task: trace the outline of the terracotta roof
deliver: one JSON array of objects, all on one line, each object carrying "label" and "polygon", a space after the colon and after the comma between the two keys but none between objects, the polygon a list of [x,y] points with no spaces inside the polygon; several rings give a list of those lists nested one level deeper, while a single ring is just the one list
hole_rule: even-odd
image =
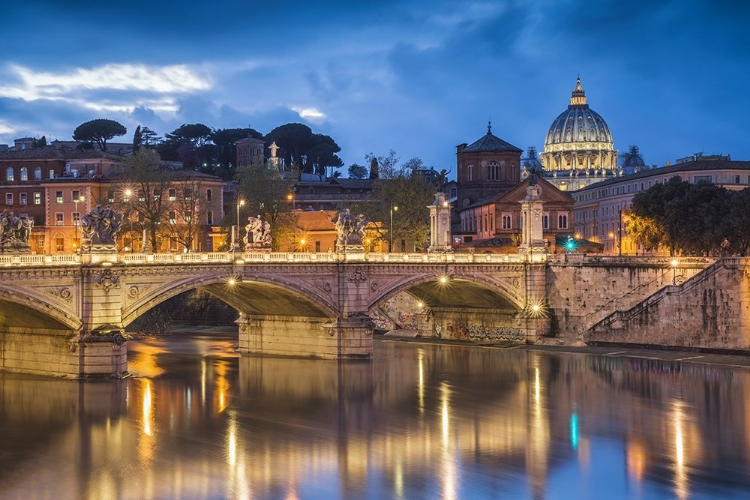
[{"label": "terracotta roof", "polygon": [[521,149],[495,136],[491,132],[491,124],[488,124],[488,129],[487,134],[462,150],[461,152],[480,152],[503,151],[512,151],[522,153]]},{"label": "terracotta roof", "polygon": [[338,212],[336,211],[298,211],[294,214],[299,218],[298,225],[303,227],[309,231],[335,231],[335,224],[329,219],[335,218]]}]

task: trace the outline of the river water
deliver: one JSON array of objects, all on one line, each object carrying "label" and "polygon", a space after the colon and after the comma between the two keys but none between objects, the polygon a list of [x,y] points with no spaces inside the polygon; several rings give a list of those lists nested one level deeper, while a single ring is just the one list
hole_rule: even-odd
[{"label": "river water", "polygon": [[233,351],[235,339],[196,335],[130,343],[129,370],[137,376],[124,380],[77,382],[0,373],[0,498],[99,499],[490,499],[653,499],[750,498],[750,370],[723,366],[630,357],[376,340],[373,361],[349,363],[301,359],[238,357]]}]

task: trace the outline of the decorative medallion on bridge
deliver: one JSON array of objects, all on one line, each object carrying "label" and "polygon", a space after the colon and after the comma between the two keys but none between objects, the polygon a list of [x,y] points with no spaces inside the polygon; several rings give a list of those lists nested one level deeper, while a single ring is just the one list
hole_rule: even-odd
[{"label": "decorative medallion on bridge", "polygon": [[72,291],[67,287],[63,287],[59,288],[55,287],[54,288],[46,289],[45,291],[53,296],[61,298],[67,302],[71,302],[72,298]]},{"label": "decorative medallion on bridge", "polygon": [[139,290],[137,286],[133,285],[129,287],[128,292],[128,296],[131,298],[135,298],[138,296],[139,292]]},{"label": "decorative medallion on bridge", "polygon": [[105,269],[99,276],[95,281],[95,284],[100,287],[108,294],[109,290],[115,287],[119,287],[120,278],[110,269]]},{"label": "decorative medallion on bridge", "polygon": [[359,284],[367,281],[367,277],[361,266],[357,266],[354,271],[350,276],[348,280],[351,282],[355,283],[355,285],[359,285]]}]

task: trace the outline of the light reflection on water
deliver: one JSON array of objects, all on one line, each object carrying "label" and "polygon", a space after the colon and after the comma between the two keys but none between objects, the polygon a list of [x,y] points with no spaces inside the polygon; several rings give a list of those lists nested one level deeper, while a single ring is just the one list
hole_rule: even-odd
[{"label": "light reflection on water", "polygon": [[237,357],[232,339],[182,337],[130,344],[129,367],[138,377],[120,381],[71,382],[0,373],[0,498],[327,498],[463,499],[468,498],[743,498],[750,489],[750,450],[748,443],[750,381],[747,370],[617,357],[378,341],[372,362],[342,363],[301,359]]}]

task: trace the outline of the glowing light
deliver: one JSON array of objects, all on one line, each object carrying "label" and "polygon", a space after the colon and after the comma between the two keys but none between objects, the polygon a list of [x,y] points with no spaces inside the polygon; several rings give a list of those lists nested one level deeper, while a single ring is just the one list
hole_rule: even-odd
[{"label": "glowing light", "polygon": [[674,260],[671,260],[671,265],[672,267],[676,267],[679,263],[680,262],[676,259],[672,259]]},{"label": "glowing light", "polygon": [[578,417],[577,413],[572,413],[570,420],[570,433],[571,445],[574,450],[578,448],[579,434],[579,430]]},{"label": "glowing light", "polygon": [[450,278],[446,275],[443,275],[439,277],[439,283],[442,285],[444,285],[448,283],[449,279]]}]

